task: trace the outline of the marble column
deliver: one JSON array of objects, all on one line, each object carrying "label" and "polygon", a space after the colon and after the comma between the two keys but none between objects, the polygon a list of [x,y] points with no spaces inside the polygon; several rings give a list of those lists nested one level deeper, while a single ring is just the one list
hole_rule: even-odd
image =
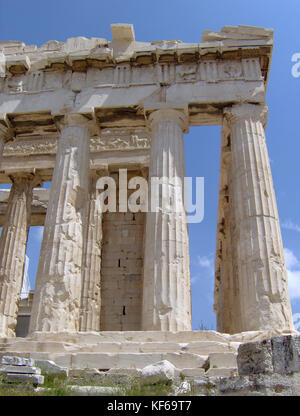
[{"label": "marble column", "polygon": [[90,177],[88,206],[87,215],[87,219],[84,236],[83,256],[82,265],[82,287],[81,300],[80,323],[80,331],[100,331],[101,291],[101,259],[102,237],[102,214],[100,206],[97,202],[97,193],[96,184],[99,177],[104,175],[107,176],[109,172],[92,171]]},{"label": "marble column", "polygon": [[230,127],[231,167],[229,187],[230,221],[230,230],[233,277],[236,281],[239,306],[236,313],[232,318],[232,328],[229,328],[230,332],[234,330],[244,331],[276,329],[290,331],[293,327],[291,308],[288,291],[288,281],[276,201],[266,143],[264,129],[266,122],[267,108],[259,105],[242,104],[224,109],[224,115]]},{"label": "marble column", "polygon": [[[174,331],[191,329],[191,312],[190,277],[188,251],[188,234],[187,219],[183,204],[182,192],[185,174],[185,165],[183,133],[188,124],[185,114],[181,111],[170,109],[162,109],[153,112],[149,118],[151,133],[151,148],[149,174],[149,182],[155,178],[163,178],[162,199],[166,202],[172,201],[173,211],[160,202],[160,208],[155,212],[148,212],[146,218],[145,237],[142,324],[142,330],[157,330]],[[149,199],[149,210],[153,199],[154,193],[152,192]],[[174,178],[178,178],[182,183],[175,185]]]},{"label": "marble column", "polygon": [[221,137],[220,170],[218,212],[216,244],[215,273],[214,313],[215,311],[217,319],[217,328],[219,332],[226,333],[235,333],[240,332],[240,310],[239,297],[238,274],[234,265],[234,260],[232,254],[232,247],[231,230],[234,225],[232,211],[232,199],[228,198],[231,193],[229,187],[231,183],[231,150],[230,129],[226,119],[224,119]]},{"label": "marble column", "polygon": [[30,220],[32,196],[32,191],[33,187],[38,185],[40,179],[33,174],[23,173],[18,173],[10,176],[12,183],[3,227],[0,240],[0,336],[6,336],[10,337],[15,336],[15,329],[17,322],[18,307],[22,285],[25,261],[26,247]]},{"label": "marble column", "polygon": [[86,220],[86,208],[88,199],[89,157],[90,133],[88,127],[89,123],[86,117],[74,114],[68,114],[60,122],[61,135],[59,139],[46,216],[35,288],[30,325],[30,332],[37,331],[79,331],[80,302],[81,298],[81,277],[84,221]]}]

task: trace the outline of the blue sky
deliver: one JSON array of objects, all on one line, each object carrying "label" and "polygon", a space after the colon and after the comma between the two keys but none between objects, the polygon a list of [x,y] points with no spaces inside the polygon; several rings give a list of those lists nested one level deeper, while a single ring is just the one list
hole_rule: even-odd
[{"label": "blue sky", "polygon": [[[267,104],[269,108],[269,116],[266,134],[282,229],[282,233],[289,273],[291,301],[294,314],[300,313],[300,200],[299,190],[300,166],[299,160],[300,152],[299,130],[300,124],[299,98],[300,90],[300,78],[294,78],[291,74],[292,63],[291,58],[294,53],[300,52],[300,4],[299,0],[247,0],[212,0],[208,1],[196,0],[125,0],[97,0],[52,0],[48,3],[38,0],[14,1],[13,6],[6,0],[0,0],[0,40],[20,40],[26,43],[40,46],[47,41],[53,39],[63,41],[70,37],[78,36],[111,38],[110,23],[134,23],[136,39],[140,41],[179,39],[185,42],[200,42],[202,31],[207,29],[219,31],[223,25],[250,25],[274,28],[274,48],[267,94]],[[213,312],[213,268],[215,245],[219,164],[220,126],[193,127],[185,137],[186,165],[187,176],[201,176],[205,178],[205,211],[204,220],[199,224],[190,224],[190,244],[193,316],[193,328],[198,329],[201,324],[210,329],[215,329],[215,316]],[[41,231],[36,227],[32,227],[29,235],[28,254],[30,258],[30,280],[33,288]]]}]

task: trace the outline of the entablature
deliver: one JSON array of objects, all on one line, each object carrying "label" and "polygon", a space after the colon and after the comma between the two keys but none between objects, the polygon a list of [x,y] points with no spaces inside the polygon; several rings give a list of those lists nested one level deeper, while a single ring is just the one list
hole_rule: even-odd
[{"label": "entablature", "polygon": [[102,38],[71,38],[64,42],[50,41],[40,47],[28,46],[21,42],[0,42],[0,113],[7,115],[16,135],[57,133],[55,117],[66,112],[85,114],[94,113],[101,129],[115,127],[145,127],[144,106],[154,108],[163,103],[177,109],[178,103],[188,109],[190,125],[219,124],[222,117],[222,107],[239,102],[264,103],[266,86],[273,44],[273,30],[244,26],[222,28],[221,32],[204,31],[201,43],[184,43],[178,40],[146,42],[136,42],[133,27],[127,24],[114,24],[110,26],[113,34],[112,42]]}]

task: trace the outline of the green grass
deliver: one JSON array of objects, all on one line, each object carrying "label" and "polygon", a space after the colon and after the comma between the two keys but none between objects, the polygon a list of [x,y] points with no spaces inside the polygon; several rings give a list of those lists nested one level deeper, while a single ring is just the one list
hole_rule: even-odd
[{"label": "green grass", "polygon": [[160,383],[152,385],[143,385],[139,379],[134,379],[123,389],[124,396],[167,396],[171,394],[173,390],[172,387],[172,383]]},{"label": "green grass", "polygon": [[79,377],[74,377],[66,378],[65,376],[53,375],[44,375],[44,384],[38,387],[44,388],[47,390],[39,391],[35,391],[33,385],[28,383],[16,384],[13,383],[9,384],[5,382],[4,377],[0,375],[0,396],[77,396],[76,392],[70,390],[69,385],[86,386],[113,387],[118,388],[118,392],[117,395],[132,396],[166,396],[172,394],[172,383],[160,383],[152,385],[144,385],[138,377],[129,376],[124,379],[122,383],[116,383],[112,377],[98,376],[94,377],[83,372]]}]

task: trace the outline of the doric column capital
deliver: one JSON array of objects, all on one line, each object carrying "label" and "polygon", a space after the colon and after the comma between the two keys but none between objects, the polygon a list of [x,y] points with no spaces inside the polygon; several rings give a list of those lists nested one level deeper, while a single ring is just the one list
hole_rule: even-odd
[{"label": "doric column capital", "polygon": [[42,185],[42,181],[41,177],[33,172],[12,172],[8,175],[11,181],[11,182],[20,187],[20,186],[24,186],[29,183],[31,187],[38,187]]},{"label": "doric column capital", "polygon": [[224,108],[223,113],[226,120],[230,123],[235,122],[241,120],[251,119],[257,121],[261,121],[264,127],[266,126],[268,113],[268,108],[265,106],[246,103],[242,103],[240,104],[236,104],[231,107]]},{"label": "doric column capital", "polygon": [[153,125],[163,120],[169,120],[176,121],[181,127],[184,132],[188,132],[189,125],[188,118],[184,111],[171,108],[161,108],[150,113],[147,120],[148,122],[148,126],[150,129],[154,126]]},{"label": "doric column capital", "polygon": [[93,115],[87,115],[76,113],[66,113],[68,114],[54,116],[54,120],[57,127],[60,131],[69,127],[82,127],[86,128],[89,132],[91,136],[100,136],[100,129]]},{"label": "doric column capital", "polygon": [[110,176],[109,175],[109,171],[108,166],[104,166],[102,167],[98,167],[98,168],[91,171],[91,175],[95,176],[96,177]]},{"label": "doric column capital", "polygon": [[14,134],[14,133],[13,129],[6,126],[0,123],[0,140],[3,140],[4,144],[5,143],[9,141],[13,138]]}]

